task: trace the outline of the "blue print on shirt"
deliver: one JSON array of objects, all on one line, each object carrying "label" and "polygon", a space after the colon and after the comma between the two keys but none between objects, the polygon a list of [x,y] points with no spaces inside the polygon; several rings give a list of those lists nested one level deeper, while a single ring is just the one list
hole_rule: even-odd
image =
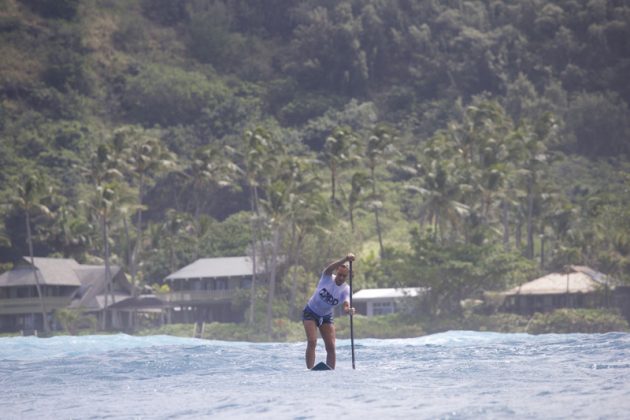
[{"label": "blue print on shirt", "polygon": [[324,301],[330,305],[334,306],[338,305],[339,301],[338,299],[334,298],[334,296],[324,288],[323,287],[319,293],[320,298]]}]

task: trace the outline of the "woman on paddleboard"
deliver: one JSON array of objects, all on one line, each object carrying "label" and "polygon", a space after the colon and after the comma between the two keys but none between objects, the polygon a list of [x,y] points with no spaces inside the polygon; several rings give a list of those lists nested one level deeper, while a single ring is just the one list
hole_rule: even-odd
[{"label": "woman on paddleboard", "polygon": [[350,287],[345,283],[349,273],[347,263],[355,259],[355,255],[350,252],[347,256],[331,263],[323,271],[315,291],[304,308],[302,318],[307,340],[305,359],[307,368],[312,369],[315,363],[315,353],[317,342],[317,332],[318,328],[324,341],[327,354],[326,363],[333,370],[336,364],[335,331],[333,319],[333,308],[341,304],[345,314],[352,315],[356,312],[350,305]]}]

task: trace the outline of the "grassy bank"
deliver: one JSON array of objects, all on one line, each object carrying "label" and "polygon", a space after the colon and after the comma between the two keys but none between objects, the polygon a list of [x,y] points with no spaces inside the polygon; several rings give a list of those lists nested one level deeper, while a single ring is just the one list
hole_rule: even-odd
[{"label": "grassy bank", "polygon": [[[508,333],[529,333],[533,334],[552,333],[603,333],[615,331],[630,332],[630,327],[627,321],[615,311],[584,309],[562,309],[546,314],[537,313],[530,317],[504,313],[489,315],[483,315],[468,313],[461,317],[455,318],[413,319],[399,315],[390,315],[374,317],[354,316],[354,338],[407,338],[453,330],[490,331]],[[274,323],[272,337],[268,337],[264,327],[241,324],[210,323],[205,325],[202,338],[218,340],[262,342],[269,341],[301,341],[305,340],[302,323],[278,318]],[[154,329],[146,329],[138,332],[138,335],[166,334],[189,337],[193,335],[193,324],[173,324]],[[346,339],[350,337],[350,327],[348,319],[344,317],[335,320],[337,338]]]},{"label": "grassy bank", "polygon": [[[560,309],[549,313],[537,313],[530,317],[506,313],[498,313],[490,315],[482,315],[469,312],[460,317],[449,317],[414,319],[396,314],[374,317],[354,316],[354,335],[355,339],[368,338],[409,338],[453,330],[488,331],[507,333],[527,333],[534,334],[557,333],[587,333],[630,332],[630,324],[616,311],[588,309]],[[271,337],[267,335],[265,327],[261,324],[252,326],[244,324],[224,323],[206,323],[201,338],[205,339],[229,341],[266,342],[297,342],[305,339],[302,323],[277,318],[274,322]],[[154,335],[169,335],[183,337],[192,337],[194,333],[194,324],[170,324],[157,328],[148,328],[137,331],[133,335],[143,336]],[[348,318],[340,317],[335,320],[337,338],[347,340],[350,336],[350,327]],[[75,335],[104,334],[111,334],[116,332],[106,332],[89,329],[82,329]],[[18,333],[4,333],[0,337],[18,336]],[[68,333],[59,331],[53,335],[65,335]]]}]

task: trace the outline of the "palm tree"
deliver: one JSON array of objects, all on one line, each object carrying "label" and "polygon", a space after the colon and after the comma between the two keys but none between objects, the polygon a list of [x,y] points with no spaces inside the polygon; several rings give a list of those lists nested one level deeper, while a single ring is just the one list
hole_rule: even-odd
[{"label": "palm tree", "polygon": [[0,224],[0,246],[10,246],[11,241],[6,231],[6,228],[4,224]]},{"label": "palm tree", "polygon": [[158,227],[158,231],[156,236],[157,240],[155,246],[157,247],[166,243],[168,247],[168,264],[170,272],[174,272],[177,268],[177,264],[175,252],[175,246],[178,240],[181,235],[186,235],[192,230],[193,222],[189,214],[185,213],[180,213],[173,209],[168,209],[166,213],[166,220]]},{"label": "palm tree", "polygon": [[326,138],[323,152],[324,160],[331,171],[331,202],[336,205],[336,184],[338,165],[351,159],[351,151],[356,142],[356,138],[350,127],[338,127],[333,130],[330,136]]},{"label": "palm tree", "polygon": [[208,190],[214,187],[232,187],[239,169],[229,158],[227,154],[232,150],[221,145],[209,145],[197,151],[185,173],[187,179],[186,186],[191,190],[195,201],[194,206],[194,214],[196,219],[198,219],[208,197]]},{"label": "palm tree", "polygon": [[495,217],[494,205],[501,201],[496,199],[505,185],[507,175],[509,168],[509,146],[508,142],[512,131],[512,123],[502,107],[495,101],[484,100],[467,107],[464,112],[462,123],[453,123],[449,125],[448,132],[450,137],[461,151],[463,165],[468,170],[469,184],[473,187],[466,196],[467,201],[479,217],[482,226],[489,226]]},{"label": "palm tree", "polygon": [[102,322],[102,329],[105,329],[107,325],[108,301],[110,295],[113,303],[115,303],[113,291],[113,287],[110,263],[110,237],[109,232],[110,216],[113,207],[116,194],[114,184],[103,184],[96,187],[90,205],[92,211],[96,212],[100,225],[101,235],[101,239],[103,246],[103,254],[105,266],[105,271],[106,285],[104,307]]},{"label": "palm tree", "polygon": [[275,297],[275,289],[280,246],[289,212],[287,207],[291,196],[294,192],[295,181],[298,177],[297,169],[299,165],[295,164],[294,158],[286,154],[284,146],[278,138],[269,135],[268,154],[263,157],[261,179],[260,187],[264,195],[259,201],[261,212],[272,236],[271,241],[271,255],[269,271],[269,278],[268,297],[266,319],[268,336],[272,337],[273,305]]},{"label": "palm tree", "polygon": [[49,233],[50,235],[49,242],[53,243],[54,248],[62,251],[64,257],[79,259],[84,255],[92,244],[92,238],[90,234],[90,227],[89,222],[70,201],[67,197],[57,194],[52,197],[51,208],[54,208],[54,218]]},{"label": "palm tree", "polygon": [[120,189],[118,181],[123,179],[122,173],[114,167],[109,148],[105,145],[101,144],[97,148],[90,160],[89,167],[86,172],[89,178],[92,182],[92,187],[87,193],[88,197],[87,201],[82,201],[87,207],[90,214],[96,217],[100,226],[100,233],[103,249],[102,249],[105,265],[106,287],[103,317],[102,318],[102,328],[105,329],[107,324],[108,298],[111,294],[112,302],[114,301],[113,288],[110,264],[110,250],[109,243],[110,239],[109,230],[110,218],[118,196],[117,189]]},{"label": "palm tree", "polygon": [[[289,264],[297,267],[300,263],[303,244],[306,236],[322,228],[322,224],[329,212],[329,208],[326,203],[319,200],[320,196],[321,182],[315,170],[315,162],[307,157],[303,158],[292,157],[287,165],[291,168],[285,176],[291,176],[292,184],[284,208],[291,231],[291,238],[288,245]],[[297,270],[293,269],[291,273],[289,304],[288,316],[292,320],[295,307],[295,300],[297,293]]]},{"label": "palm tree", "polygon": [[354,215],[354,211],[363,199],[363,193],[364,187],[369,183],[369,179],[367,174],[359,171],[354,173],[351,178],[351,189],[348,200],[349,214],[351,227],[351,231],[354,232],[355,230]]},{"label": "palm tree", "polygon": [[424,162],[421,167],[422,171],[406,185],[408,191],[418,193],[422,196],[423,200],[420,209],[421,226],[427,219],[431,222],[434,241],[439,237],[444,242],[447,221],[451,224],[454,234],[462,217],[470,214],[470,207],[460,201],[463,190],[470,188],[460,170],[461,163],[458,159],[458,155],[445,132],[439,132],[432,138],[428,147],[424,149],[419,161]]},{"label": "palm tree", "polygon": [[14,205],[24,212],[25,216],[25,223],[29,252],[29,256],[40,304],[42,316],[42,323],[45,333],[48,334],[50,330],[47,318],[47,313],[43,297],[41,283],[39,277],[38,271],[35,265],[33,247],[32,233],[31,214],[35,211],[45,215],[50,215],[50,210],[41,201],[42,197],[48,190],[43,181],[46,178],[40,174],[29,174],[20,182],[15,182],[17,193],[13,198]]},{"label": "palm tree", "polygon": [[556,127],[555,122],[550,115],[543,116],[534,126],[525,120],[517,130],[519,133],[515,139],[518,141],[519,157],[525,162],[520,171],[523,175],[522,188],[526,192],[524,205],[525,209],[527,239],[526,250],[526,256],[532,260],[534,256],[534,209],[535,201],[542,195],[542,186],[541,179],[548,164],[550,159],[550,155],[547,151],[546,143]]},{"label": "palm tree", "polygon": [[152,181],[152,177],[169,168],[174,168],[175,164],[175,158],[174,154],[162,147],[160,140],[152,132],[132,127],[125,133],[131,141],[129,147],[128,158],[129,172],[138,190],[138,202],[136,226],[136,243],[131,253],[130,266],[131,275],[133,284],[136,284],[137,268],[137,258],[142,251],[143,239],[143,219],[142,221],[145,191],[148,184]]},{"label": "palm tree", "polygon": [[271,259],[267,311],[267,332],[271,337],[273,314],[272,310],[275,297],[275,288],[280,246],[285,230],[294,210],[298,210],[300,204],[297,198],[299,184],[295,181],[300,178],[298,158],[285,155],[274,173],[268,174],[263,184],[264,198],[260,202],[265,212],[272,236],[272,254]]},{"label": "palm tree", "polygon": [[255,305],[258,265],[258,255],[257,246],[259,223],[261,219],[259,197],[259,178],[265,172],[264,163],[264,159],[270,154],[269,150],[271,142],[271,134],[266,130],[258,126],[255,130],[249,130],[245,131],[244,136],[243,148],[241,152],[243,169],[241,167],[241,173],[249,190],[250,208],[252,215],[250,220],[251,224],[252,245],[251,249],[252,257],[252,281],[250,291],[250,301],[249,324],[253,326],[255,319]]},{"label": "palm tree", "polygon": [[374,128],[371,136],[369,137],[365,153],[367,157],[372,189],[372,194],[370,206],[373,210],[375,218],[376,229],[378,237],[380,253],[381,259],[384,255],[384,249],[382,237],[382,231],[379,219],[379,211],[383,206],[382,200],[378,199],[377,190],[377,181],[375,172],[377,165],[387,158],[387,154],[392,153],[394,139],[389,128],[383,124]]}]

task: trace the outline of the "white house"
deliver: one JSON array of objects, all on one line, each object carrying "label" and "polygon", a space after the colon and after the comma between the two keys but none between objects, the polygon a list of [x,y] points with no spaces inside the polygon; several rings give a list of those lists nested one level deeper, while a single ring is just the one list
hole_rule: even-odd
[{"label": "white house", "polygon": [[402,302],[406,299],[414,298],[426,293],[428,289],[417,287],[409,287],[405,288],[385,288],[363,289],[353,294],[353,305],[357,310],[358,313],[368,316],[383,315],[398,312]]}]

